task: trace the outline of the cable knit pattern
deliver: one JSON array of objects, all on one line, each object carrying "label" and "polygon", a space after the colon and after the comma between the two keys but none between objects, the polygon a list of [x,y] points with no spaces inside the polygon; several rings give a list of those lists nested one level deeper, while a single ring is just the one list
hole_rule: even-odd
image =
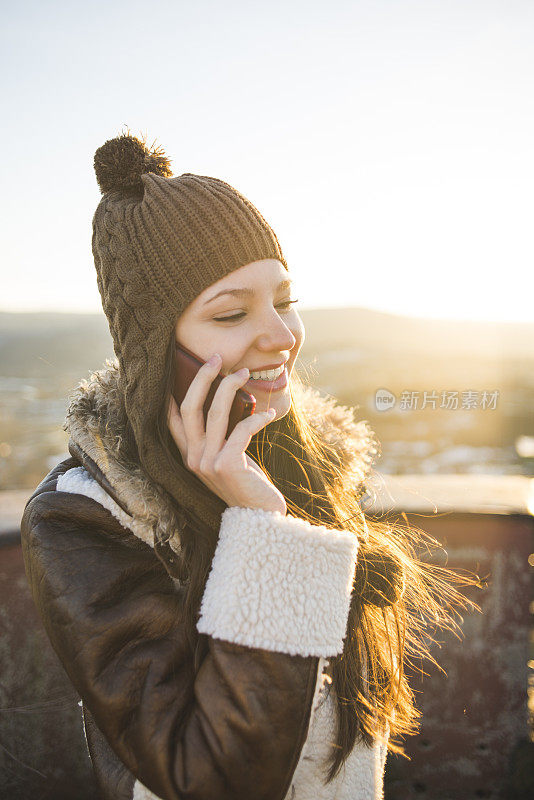
[{"label": "cable knit pattern", "polygon": [[219,539],[204,594],[197,629],[202,633],[248,646],[306,656],[326,656],[341,653],[345,636],[358,547],[355,534],[310,524],[301,519],[259,509],[232,507],[226,509],[222,516]]},{"label": "cable knit pattern", "polygon": [[[191,302],[207,287],[242,266],[267,259],[277,259],[287,271],[288,266],[275,233],[256,207],[230,184],[216,178],[186,173],[175,177],[167,168],[159,175],[157,170],[139,173],[136,193],[118,190],[125,183],[118,178],[117,190],[105,191],[93,216],[92,248],[98,286],[120,368],[119,389],[138,450],[138,459],[147,475],[170,494],[185,509],[190,510],[216,531],[225,504],[216,497],[181,464],[169,471],[164,451],[155,430],[164,392],[166,359],[173,344],[176,321]],[[106,159],[118,169],[122,161],[120,155],[135,146],[134,137],[127,136],[108,141],[96,154],[97,179],[103,168],[107,178],[101,186],[109,187],[109,169],[105,171]],[[147,152],[147,160],[138,159],[139,169],[154,167],[158,162]]]}]

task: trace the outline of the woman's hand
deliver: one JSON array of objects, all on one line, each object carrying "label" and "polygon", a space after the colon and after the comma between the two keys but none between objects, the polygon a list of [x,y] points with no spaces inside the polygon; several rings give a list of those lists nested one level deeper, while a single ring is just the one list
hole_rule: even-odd
[{"label": "woman's hand", "polygon": [[237,389],[245,384],[250,373],[246,367],[223,378],[215,393],[207,415],[207,422],[204,430],[203,406],[212,382],[219,372],[221,360],[218,356],[204,363],[194,378],[179,409],[175,399],[171,394],[168,410],[168,425],[174,440],[181,453],[184,464],[229,506],[278,511],[284,515],[287,511],[285,499],[257,464],[245,452],[253,435],[273,419],[274,415],[268,412],[255,413],[237,423],[227,441],[225,437],[229,422],[229,414]]}]

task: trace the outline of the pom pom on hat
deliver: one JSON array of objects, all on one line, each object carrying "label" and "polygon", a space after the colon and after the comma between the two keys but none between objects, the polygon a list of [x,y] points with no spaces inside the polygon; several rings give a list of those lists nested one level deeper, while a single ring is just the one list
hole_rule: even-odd
[{"label": "pom pom on hat", "polygon": [[144,187],[140,176],[145,173],[151,172],[163,177],[171,177],[173,174],[170,168],[170,161],[166,156],[161,146],[150,149],[146,147],[146,140],[141,140],[127,133],[107,141],[95,151],[94,166],[97,181],[102,194],[114,191],[120,191],[126,194],[142,192]]},{"label": "pom pom on hat", "polygon": [[[174,499],[175,503],[194,519],[200,520],[217,532],[225,504],[184,466],[177,463],[171,469],[158,432],[171,352],[175,339],[177,318],[204,289],[244,265],[268,259],[276,259],[289,270],[274,231],[253,204],[229,184],[214,177],[185,173],[173,177],[169,162],[161,147],[155,148],[127,132],[109,140],[94,153],[94,170],[102,195],[93,216],[92,247],[98,285],[118,361],[121,407],[128,422],[138,461],[144,472]],[[162,541],[166,568],[173,574],[169,552]]]}]

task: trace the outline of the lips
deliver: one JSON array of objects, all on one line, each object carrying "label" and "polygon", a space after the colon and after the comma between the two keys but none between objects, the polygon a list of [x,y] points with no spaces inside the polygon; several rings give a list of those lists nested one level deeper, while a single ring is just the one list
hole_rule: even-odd
[{"label": "lips", "polygon": [[[276,369],[282,366],[287,366],[288,360],[280,362],[265,366],[252,368],[248,367],[249,373],[267,371],[271,369]],[[231,374],[238,371],[245,367],[239,367],[228,372],[223,373],[224,376]]]},{"label": "lips", "polygon": [[256,391],[267,391],[269,393],[284,389],[288,383],[287,369],[285,366],[282,372],[274,381],[250,378],[243,387],[252,394]]},{"label": "lips", "polygon": [[264,366],[253,368],[249,368],[250,373],[255,372],[267,371],[271,369],[276,369],[286,363],[287,362],[281,361],[283,362],[280,362]]}]

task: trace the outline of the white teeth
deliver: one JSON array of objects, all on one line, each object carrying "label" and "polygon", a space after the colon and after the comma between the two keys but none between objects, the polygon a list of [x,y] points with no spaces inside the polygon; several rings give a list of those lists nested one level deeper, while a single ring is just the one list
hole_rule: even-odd
[{"label": "white teeth", "polygon": [[266,371],[252,372],[250,374],[250,378],[255,379],[259,379],[263,380],[274,381],[277,377],[281,375],[285,368],[285,364],[283,364],[278,368]]}]

